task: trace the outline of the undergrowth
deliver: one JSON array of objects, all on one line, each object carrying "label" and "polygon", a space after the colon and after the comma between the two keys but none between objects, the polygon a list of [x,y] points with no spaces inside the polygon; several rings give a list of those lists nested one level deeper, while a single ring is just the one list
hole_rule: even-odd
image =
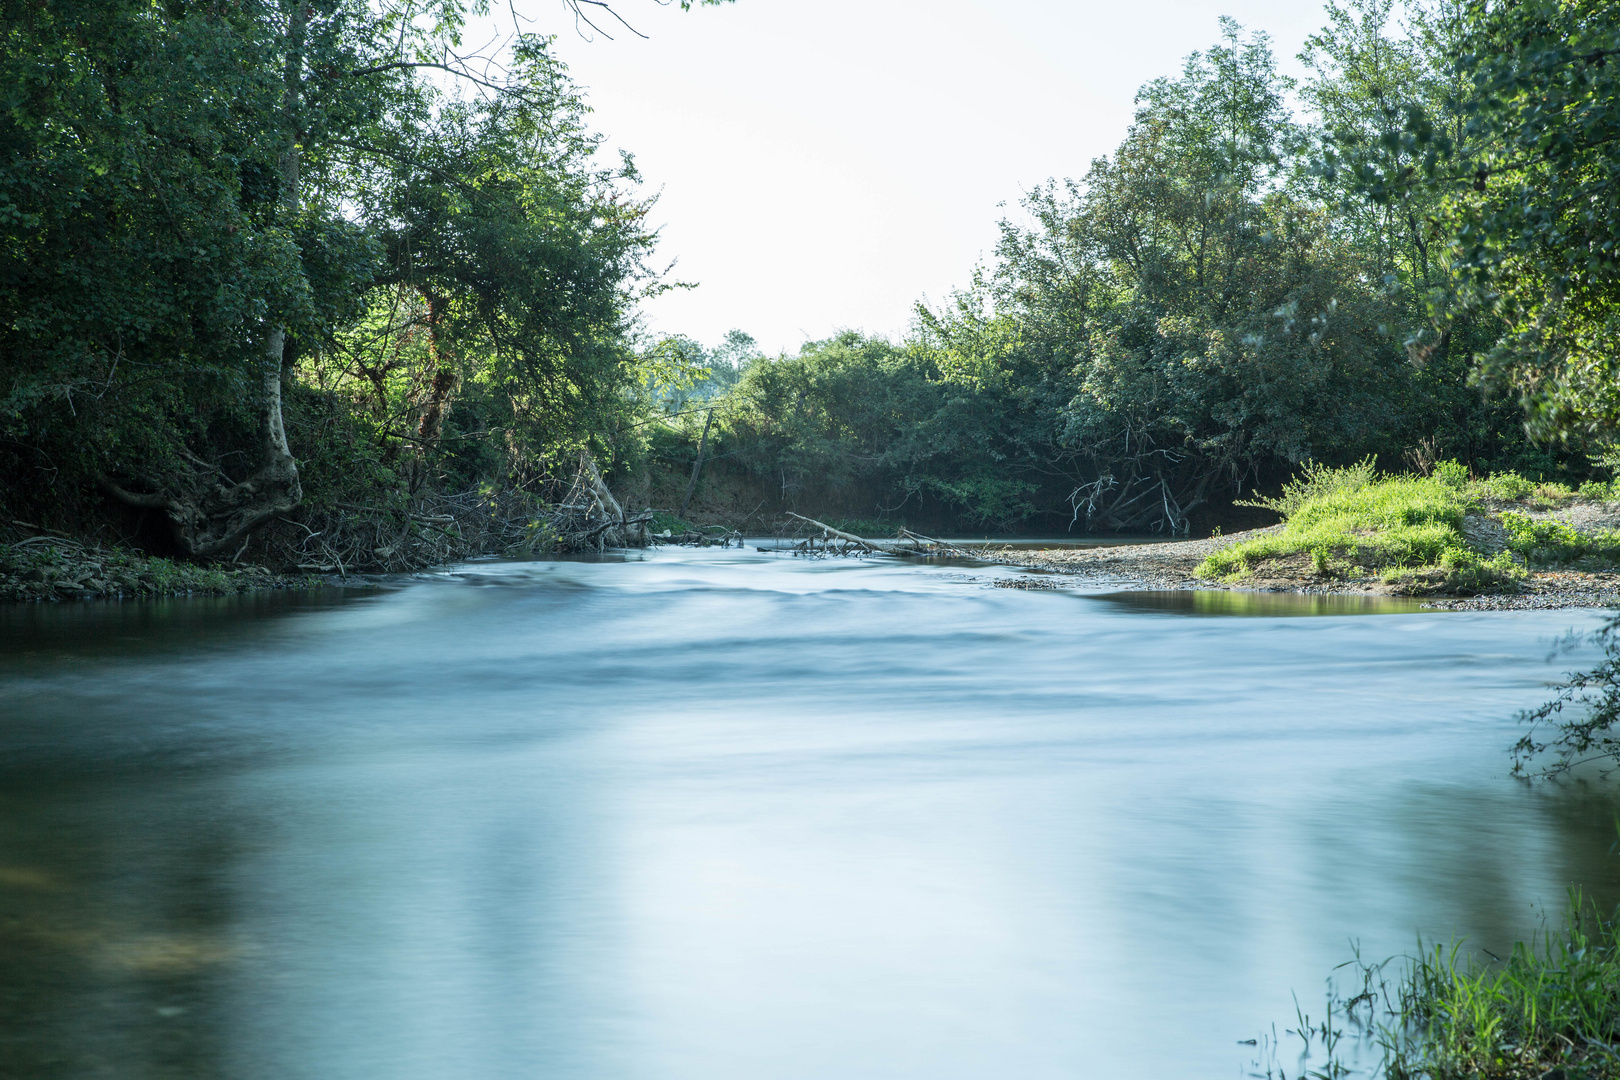
[{"label": "undergrowth", "polygon": [[1462,530],[1464,516],[1480,501],[1469,482],[1439,469],[1431,476],[1380,476],[1369,459],[1343,469],[1311,464],[1275,498],[1249,503],[1275,510],[1286,519],[1282,530],[1261,535],[1212,553],[1198,568],[1202,576],[1231,580],[1246,576],[1264,561],[1308,554],[1315,574],[1345,577],[1377,572],[1401,591],[1476,591],[1513,582],[1523,572],[1509,552],[1487,557],[1470,546]]},{"label": "undergrowth", "polygon": [[[1208,557],[1198,569],[1202,576],[1232,581],[1246,577],[1267,562],[1307,554],[1314,574],[1330,577],[1362,577],[1378,574],[1399,592],[1477,592],[1513,586],[1532,568],[1565,567],[1596,569],[1620,566],[1620,531],[1582,532],[1562,522],[1535,518],[1528,512],[1558,509],[1577,499],[1620,502],[1620,482],[1588,482],[1576,490],[1565,484],[1533,481],[1512,472],[1475,478],[1457,461],[1439,461],[1428,476],[1378,474],[1370,458],[1340,469],[1311,463],[1275,497],[1239,504],[1272,509],[1284,519],[1284,528],[1231,546]],[[1462,524],[1467,513],[1494,515],[1507,535],[1499,551],[1482,550],[1467,535]]]},{"label": "undergrowth", "polygon": [[1518,718],[1528,729],[1513,748],[1513,775],[1551,777],[1566,775],[1579,766],[1597,763],[1599,772],[1605,774],[1620,766],[1620,736],[1614,732],[1620,724],[1620,614],[1612,613],[1601,627],[1587,635],[1572,635],[1563,642],[1565,649],[1584,644],[1596,645],[1603,659],[1590,670],[1570,672],[1556,686],[1557,694],[1539,707],[1519,713]]},{"label": "undergrowth", "polygon": [[295,584],[296,580],[276,575],[256,566],[231,569],[182,562],[115,548],[88,547],[57,537],[38,537],[30,541],[0,546],[0,600],[42,601],[100,598],[147,598],[182,595],[226,595],[253,589]]},{"label": "undergrowth", "polygon": [[[1299,1067],[1292,1071],[1279,1067],[1282,1047],[1277,1036],[1249,1041],[1263,1046],[1253,1076],[1329,1080],[1368,1075],[1385,1080],[1620,1080],[1620,910],[1608,915],[1572,887],[1561,922],[1514,944],[1506,956],[1466,948],[1463,942],[1427,947],[1420,941],[1416,955],[1364,963],[1358,951],[1329,982],[1326,1019],[1315,1023],[1300,1010],[1297,1025],[1285,1034],[1304,1041]],[[1307,1062],[1318,1049],[1326,1053],[1323,1066],[1311,1070]]]},{"label": "undergrowth", "polygon": [[1460,943],[1435,948],[1409,960],[1392,1002],[1395,1024],[1383,1026],[1384,1071],[1389,1080],[1528,1080],[1532,1078],[1620,1080],[1620,943],[1615,916],[1606,916],[1572,889],[1563,924],[1517,944],[1503,959],[1464,951]]},{"label": "undergrowth", "polygon": [[1584,907],[1576,892],[1564,931],[1550,931],[1529,943],[1518,943],[1502,962],[1460,957],[1460,948],[1437,949],[1413,963],[1405,989],[1404,1013],[1418,1028],[1421,1036],[1408,1045],[1394,1047],[1387,1071],[1392,1080],[1426,1077],[1442,1080],[1452,1077],[1543,1077],[1555,1070],[1592,1079],[1620,1077],[1620,1056],[1612,1044],[1620,1037],[1620,959],[1616,952],[1616,922]]},{"label": "undergrowth", "polygon": [[1586,534],[1558,521],[1532,518],[1525,514],[1511,511],[1501,514],[1500,521],[1509,534],[1508,550],[1524,559],[1527,566],[1562,566],[1566,565],[1611,566],[1620,561],[1620,532],[1609,530]]}]

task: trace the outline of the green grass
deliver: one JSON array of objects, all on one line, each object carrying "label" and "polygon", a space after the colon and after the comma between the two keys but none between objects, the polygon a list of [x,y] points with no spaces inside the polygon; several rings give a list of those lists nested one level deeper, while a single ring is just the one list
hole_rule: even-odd
[{"label": "green grass", "polygon": [[[1620,530],[1585,534],[1560,522],[1535,519],[1509,505],[1544,511],[1564,506],[1578,498],[1607,502],[1620,499],[1618,483],[1587,482],[1577,491],[1564,484],[1533,481],[1514,473],[1496,473],[1479,480],[1458,462],[1439,462],[1429,476],[1379,475],[1369,459],[1343,469],[1311,464],[1277,496],[1243,504],[1276,510],[1285,520],[1281,531],[1249,539],[1209,556],[1199,568],[1200,575],[1236,583],[1271,561],[1307,554],[1314,574],[1333,577],[1379,576],[1402,592],[1469,592],[1511,585],[1530,569],[1569,566],[1586,570],[1620,566]],[[1476,550],[1462,530],[1465,514],[1495,513],[1508,535],[1505,550],[1493,555]]]},{"label": "green grass", "polygon": [[1528,567],[1562,566],[1609,567],[1620,561],[1620,531],[1606,530],[1595,533],[1580,532],[1561,522],[1533,519],[1522,513],[1504,512],[1499,520],[1510,535],[1508,550],[1524,559]]},{"label": "green grass", "polygon": [[1395,995],[1396,1026],[1384,1030],[1385,1074],[1392,1080],[1514,1080],[1549,1077],[1620,1080],[1620,944],[1615,917],[1605,917],[1573,891],[1563,927],[1514,946],[1509,956],[1498,959],[1465,954],[1460,945],[1435,949],[1410,961]]},{"label": "green grass", "polygon": [[1600,489],[1606,492],[1608,485],[1586,484],[1580,493],[1561,483],[1531,481],[1515,473],[1496,473],[1483,480],[1469,480],[1464,488],[1477,496],[1499,503],[1508,502],[1523,504],[1538,510],[1550,510],[1565,505],[1580,495],[1592,499]]},{"label": "green grass", "polygon": [[1470,547],[1462,531],[1463,517],[1478,505],[1478,496],[1451,476],[1378,476],[1369,460],[1344,469],[1310,466],[1276,498],[1257,502],[1285,516],[1284,528],[1230,546],[1207,557],[1197,571],[1203,576],[1231,581],[1242,579],[1267,561],[1308,554],[1315,574],[1346,577],[1378,573],[1394,585],[1408,584],[1416,591],[1480,589],[1512,580],[1519,570],[1510,554],[1487,558]]}]

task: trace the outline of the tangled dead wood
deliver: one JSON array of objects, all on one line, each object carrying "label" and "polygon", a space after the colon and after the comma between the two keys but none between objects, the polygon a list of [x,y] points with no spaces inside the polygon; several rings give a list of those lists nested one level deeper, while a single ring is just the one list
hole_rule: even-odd
[{"label": "tangled dead wood", "polygon": [[322,507],[306,505],[296,517],[281,516],[278,529],[256,556],[267,562],[304,570],[338,574],[407,572],[481,555],[529,555],[550,552],[604,551],[609,548],[647,546],[651,511],[628,515],[608,488],[592,456],[582,452],[575,479],[561,500],[552,503],[524,491],[492,492],[477,490],[453,494],[427,494],[399,504],[368,506],[341,502]]},{"label": "tangled dead wood", "polygon": [[[916,557],[946,556],[971,557],[969,552],[937,540],[901,528],[895,540],[879,540],[864,538],[835,528],[822,522],[791,512],[786,512],[786,516],[799,520],[821,530],[821,552],[846,554],[852,548],[869,553]],[[814,551],[817,537],[812,536],[795,545],[794,550]],[[841,546],[835,549],[828,545],[833,540],[841,541]]]},{"label": "tangled dead wood", "polygon": [[651,536],[652,541],[659,544],[706,547],[715,546],[726,548],[733,546],[742,547],[745,539],[741,531],[720,526],[711,526],[706,529],[690,530],[678,533],[668,530]]}]

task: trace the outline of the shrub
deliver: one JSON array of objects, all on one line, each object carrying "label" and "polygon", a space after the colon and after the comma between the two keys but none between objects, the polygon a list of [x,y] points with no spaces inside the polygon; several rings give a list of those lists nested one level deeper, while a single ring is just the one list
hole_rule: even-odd
[{"label": "shrub", "polygon": [[1249,506],[1273,510],[1287,521],[1301,506],[1336,493],[1358,491],[1376,482],[1377,475],[1373,460],[1370,455],[1352,466],[1336,468],[1317,462],[1306,462],[1299,475],[1284,486],[1281,495],[1275,498],[1262,496],[1253,500],[1236,502],[1240,506]]},{"label": "shrub", "polygon": [[1523,574],[1511,552],[1488,559],[1470,548],[1462,532],[1463,516],[1476,505],[1463,467],[1437,468],[1430,477],[1376,475],[1369,459],[1347,468],[1312,467],[1284,489],[1282,496],[1264,503],[1287,517],[1283,530],[1261,535],[1209,555],[1198,569],[1201,575],[1230,580],[1249,574],[1259,562],[1307,553],[1317,574],[1382,571],[1383,580],[1404,592],[1478,591],[1507,584]]},{"label": "shrub", "polygon": [[1578,494],[1582,497],[1596,501],[1609,502],[1620,500],[1620,483],[1614,480],[1606,481],[1591,480],[1579,485]]},{"label": "shrub", "polygon": [[1249,572],[1258,561],[1309,552],[1319,573],[1338,565],[1378,568],[1413,568],[1441,566],[1448,552],[1453,552],[1451,565],[1459,565],[1470,555],[1459,529],[1469,503],[1464,494],[1441,479],[1413,477],[1376,477],[1369,460],[1344,469],[1312,468],[1285,489],[1281,497],[1270,502],[1288,519],[1282,531],[1257,537],[1214,553],[1200,566],[1200,574],[1225,578]]},{"label": "shrub", "polygon": [[1494,473],[1487,479],[1475,484],[1481,494],[1503,501],[1512,502],[1520,501],[1534,492],[1536,484],[1513,472],[1503,473]]},{"label": "shrub", "polygon": [[1563,565],[1585,560],[1606,563],[1620,562],[1620,532],[1610,530],[1592,534],[1580,532],[1561,522],[1532,518],[1522,513],[1508,512],[1501,515],[1501,522],[1510,535],[1508,550],[1524,558],[1527,565]]},{"label": "shrub", "polygon": [[1447,460],[1436,463],[1431,473],[1432,478],[1458,491],[1466,490],[1472,481],[1470,471],[1466,465],[1454,460]]}]

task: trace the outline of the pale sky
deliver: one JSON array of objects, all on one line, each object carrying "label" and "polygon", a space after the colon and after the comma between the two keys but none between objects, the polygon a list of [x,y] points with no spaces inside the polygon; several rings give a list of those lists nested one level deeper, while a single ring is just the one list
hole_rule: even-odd
[{"label": "pale sky", "polygon": [[700,284],[648,302],[643,315],[657,333],[684,333],[712,346],[732,327],[749,332],[771,354],[847,328],[894,336],[904,333],[917,300],[942,301],[992,255],[998,219],[1047,177],[1081,176],[1095,156],[1111,153],[1126,131],[1138,85],[1179,71],[1184,55],[1218,41],[1220,14],[1269,33],[1285,73],[1299,73],[1294,54],[1325,19],[1316,3],[1279,0],[1032,0],[1019,4],[972,0],[751,0],[686,12],[648,0],[615,0],[615,6],[648,40],[603,22],[615,40],[582,40],[559,2],[521,6],[534,29],[558,33],[557,52],[584,88],[608,147],[632,151],[650,192],[659,192],[660,261],[676,261],[674,277]]}]

